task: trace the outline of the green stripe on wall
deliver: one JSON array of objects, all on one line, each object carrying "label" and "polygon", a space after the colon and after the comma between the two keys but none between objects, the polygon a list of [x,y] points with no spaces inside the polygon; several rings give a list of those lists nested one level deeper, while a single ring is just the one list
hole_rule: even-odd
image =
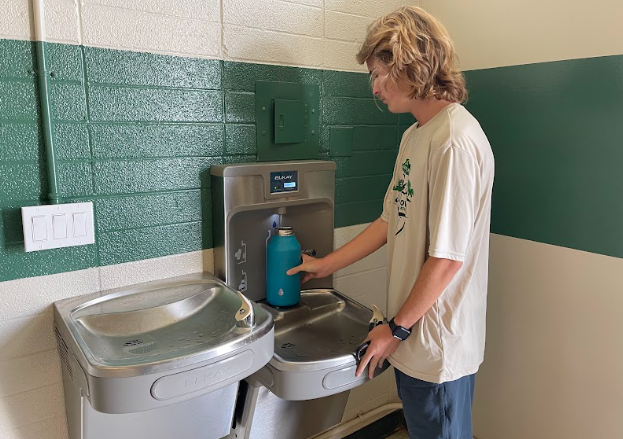
[{"label": "green stripe on wall", "polygon": [[517,66],[466,72],[471,96],[467,106],[481,123],[494,150],[496,165],[492,214],[492,231],[499,234],[623,258],[623,85],[623,56],[606,57]]},{"label": "green stripe on wall", "polygon": [[38,124],[39,120],[32,43],[0,39],[0,218],[0,281],[152,258],[212,247],[209,167],[215,163],[256,162],[255,82],[261,80],[315,84],[320,87],[322,108],[319,156],[328,159],[329,132],[333,126],[353,127],[352,157],[336,157],[336,228],[370,221],[378,217],[401,133],[414,119],[379,110],[371,96],[367,74],[196,59],[59,44],[48,44],[51,91],[60,191],[67,202],[89,200],[95,203],[96,245],[24,254],[19,208],[45,201],[47,184]]},{"label": "green stripe on wall", "polygon": [[[0,147],[0,281],[167,255],[211,246],[208,171],[211,164],[256,161],[254,101],[254,81],[265,80],[319,84],[321,89],[321,157],[337,161],[336,228],[371,221],[379,215],[384,188],[375,186],[389,178],[401,134],[414,119],[380,111],[369,95],[368,75],[363,74],[185,58],[50,43],[50,67],[54,73],[52,91],[61,193],[69,200],[94,200],[98,225],[96,245],[27,254],[22,252],[20,206],[37,204],[47,193],[39,134],[32,42],[0,40]],[[496,233],[623,258],[623,204],[619,200],[623,177],[619,169],[623,161],[623,57],[608,57],[466,72],[470,89],[469,110],[479,119],[491,141],[496,159],[492,230]],[[329,158],[329,132],[333,126],[353,127],[352,156]],[[157,205],[167,206],[171,211],[150,216]],[[123,246],[122,242],[139,242],[143,239],[152,245]]]}]

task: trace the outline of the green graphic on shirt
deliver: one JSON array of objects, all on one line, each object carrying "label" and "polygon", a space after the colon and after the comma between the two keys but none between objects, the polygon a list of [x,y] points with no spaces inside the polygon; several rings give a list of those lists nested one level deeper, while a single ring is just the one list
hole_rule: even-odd
[{"label": "green graphic on shirt", "polygon": [[396,226],[396,231],[395,235],[399,235],[404,229],[408,218],[407,213],[407,206],[414,194],[414,191],[408,178],[411,169],[411,165],[409,159],[407,159],[402,165],[403,178],[399,179],[397,183],[393,188],[394,191],[398,192],[394,201],[397,207],[398,215],[398,220]]},{"label": "green graphic on shirt", "polygon": [[405,163],[403,163],[402,168],[403,172],[405,175],[409,175],[411,167],[409,159],[406,159]]}]

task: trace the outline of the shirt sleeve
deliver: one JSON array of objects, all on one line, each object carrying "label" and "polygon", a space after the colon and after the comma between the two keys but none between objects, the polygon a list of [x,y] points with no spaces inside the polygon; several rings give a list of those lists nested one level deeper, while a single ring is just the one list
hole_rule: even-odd
[{"label": "shirt sleeve", "polygon": [[441,258],[459,261],[463,261],[473,232],[478,205],[480,181],[477,162],[469,153],[457,147],[450,145],[436,153],[431,159],[429,175],[429,229],[430,237],[429,256]]}]

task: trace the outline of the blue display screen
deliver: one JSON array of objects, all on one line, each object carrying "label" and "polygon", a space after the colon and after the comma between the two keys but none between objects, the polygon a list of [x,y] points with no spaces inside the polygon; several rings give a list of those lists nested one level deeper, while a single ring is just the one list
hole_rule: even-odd
[{"label": "blue display screen", "polygon": [[270,178],[271,182],[270,191],[271,194],[276,193],[293,192],[298,190],[298,171],[285,171],[281,172],[270,172]]}]

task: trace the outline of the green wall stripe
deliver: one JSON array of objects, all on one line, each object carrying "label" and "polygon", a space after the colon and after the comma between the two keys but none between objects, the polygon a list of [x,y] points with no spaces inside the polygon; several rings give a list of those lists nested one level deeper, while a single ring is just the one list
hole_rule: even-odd
[{"label": "green wall stripe", "polygon": [[0,71],[2,79],[14,78],[25,79],[34,77],[33,69],[35,58],[34,47],[33,43],[28,41],[8,40],[2,40],[0,47]]},{"label": "green wall stripe", "polygon": [[229,123],[233,122],[236,123],[255,123],[255,93],[247,92],[243,92],[225,91],[225,121]]},{"label": "green wall stripe", "polygon": [[225,124],[225,155],[256,155],[257,151],[256,142],[256,128],[255,124],[251,125],[235,124]]},{"label": "green wall stripe", "polygon": [[38,112],[36,86],[33,78],[24,82],[8,82],[0,81],[0,96],[2,96],[2,105],[0,105],[0,122],[14,121],[17,122],[25,121],[34,122],[38,120]]},{"label": "green wall stripe", "polygon": [[216,90],[221,88],[221,70],[219,61],[213,60],[186,58],[135,52],[131,52],[85,47],[85,58],[90,81],[94,83],[107,84],[153,86],[210,89]]},{"label": "green wall stripe", "polygon": [[400,134],[412,120],[380,111],[370,94],[368,75],[364,74],[187,58],[58,44],[49,44],[52,102],[60,189],[65,201],[93,201],[95,207],[96,245],[24,254],[19,207],[45,201],[47,185],[39,135],[36,85],[33,74],[33,43],[0,40],[0,147],[0,281],[163,256],[212,247],[209,167],[215,163],[256,162],[255,83],[260,80],[314,84],[320,87],[320,156],[326,160],[331,127],[353,127],[352,156],[336,158],[336,223],[338,227],[368,222],[380,214],[382,198],[392,169]]},{"label": "green wall stripe", "polygon": [[373,200],[354,203],[340,204],[336,204],[335,217],[335,228],[344,227],[352,225],[371,222],[377,219],[382,214],[382,199],[376,199],[378,200]]},{"label": "green wall stripe", "polygon": [[136,229],[149,226],[157,226],[200,221],[202,220],[202,197],[207,197],[206,193],[202,194],[200,190],[191,190],[182,192],[141,195],[133,195],[99,199],[95,202],[97,206],[100,232],[117,231],[128,229]]},{"label": "green wall stripe", "polygon": [[223,133],[223,124],[187,124],[183,125],[175,124],[140,125],[125,123],[119,124],[91,125],[93,156],[98,159],[113,158],[182,157],[194,156],[199,157],[216,157],[222,155]]},{"label": "green wall stripe", "polygon": [[40,196],[42,189],[42,178],[39,165],[35,163],[29,164],[4,163],[0,161],[0,194],[2,194],[2,201],[11,200],[36,199]]},{"label": "green wall stripe", "polygon": [[81,47],[77,46],[52,43],[46,43],[46,55],[50,61],[47,65],[51,77],[51,82],[54,83],[61,81],[82,82],[84,79]]},{"label": "green wall stripe", "polygon": [[82,197],[91,195],[94,193],[93,186],[93,181],[91,175],[91,165],[88,163],[75,163],[59,162],[57,167],[58,181],[58,186],[62,197]]},{"label": "green wall stripe", "polygon": [[50,88],[50,100],[55,119],[61,121],[87,121],[87,116],[86,103],[84,86],[80,84],[53,83]]},{"label": "green wall stripe", "polygon": [[212,164],[220,164],[223,160],[217,156],[216,158],[188,158],[145,160],[137,160],[98,162],[94,164],[94,176],[97,194],[125,194],[158,191],[165,191],[187,189],[197,189],[209,184],[209,179],[202,182],[202,175],[207,172]]},{"label": "green wall stripe", "polygon": [[0,123],[0,164],[4,161],[29,160],[34,161],[38,161],[41,156],[41,152],[39,148],[39,126],[34,122],[29,123]]},{"label": "green wall stripe", "polygon": [[377,125],[381,124],[396,125],[398,121],[398,116],[389,112],[380,101],[370,98],[332,97],[323,98],[324,122],[331,125]]},{"label": "green wall stripe", "polygon": [[220,91],[206,90],[190,90],[147,88],[131,88],[93,85],[89,89],[89,101],[91,112],[91,121],[146,121],[169,122],[219,122],[223,120],[223,96]]},{"label": "green wall stripe", "polygon": [[621,196],[623,183],[623,56],[605,57],[564,61],[466,72],[471,96],[467,107],[479,120],[488,136],[495,154],[496,166],[492,214],[492,231],[499,234],[623,258],[623,204]]},{"label": "green wall stripe", "polygon": [[91,156],[91,152],[89,146],[89,132],[87,124],[67,123],[63,123],[57,122],[54,126],[54,136],[56,156],[58,160],[88,160]]},{"label": "green wall stripe", "polygon": [[223,83],[222,85],[224,90],[234,90],[251,92],[255,92],[255,85],[256,81],[276,81],[315,84],[321,84],[323,81],[323,71],[320,70],[270,65],[242,63],[227,61],[223,61]]},{"label": "green wall stripe", "polygon": [[337,177],[359,177],[365,175],[375,175],[391,173],[393,171],[393,167],[396,157],[396,151],[375,151],[353,152],[351,157],[336,157],[330,158],[337,164]]},{"label": "green wall stripe", "polygon": [[396,127],[392,126],[354,126],[354,137],[353,142],[355,151],[366,151],[387,150],[396,151]]},{"label": "green wall stripe", "polygon": [[331,97],[348,97],[371,98],[371,89],[369,80],[367,75],[363,74],[366,80],[362,80],[362,73],[331,71],[325,71],[323,80],[324,96]]},{"label": "green wall stripe", "polygon": [[[53,274],[90,268],[98,266],[97,261],[96,247],[92,245],[88,246],[70,247],[37,252],[24,253],[23,241],[16,244],[4,244],[2,252],[2,280],[9,280]],[[0,232],[0,240],[3,236]],[[20,210],[16,210],[18,214]]]},{"label": "green wall stripe", "polygon": [[390,181],[392,174],[383,174],[381,175],[367,175],[362,177],[348,178],[340,178],[336,180],[335,197],[335,204],[343,204],[363,202],[373,200],[379,200],[379,203],[383,199]]}]

